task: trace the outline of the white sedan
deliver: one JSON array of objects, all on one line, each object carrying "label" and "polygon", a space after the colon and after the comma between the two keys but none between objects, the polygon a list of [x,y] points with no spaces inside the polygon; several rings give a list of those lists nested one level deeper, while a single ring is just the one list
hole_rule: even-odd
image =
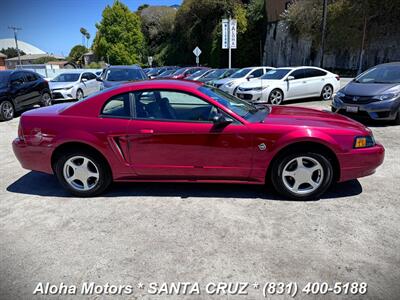
[{"label": "white sedan", "polygon": [[87,96],[100,90],[100,83],[97,79],[97,77],[94,73],[90,72],[73,72],[69,73],[64,73],[60,74],[54,78],[49,82],[49,86],[51,90],[53,100],[68,100],[73,99],[80,100]]},{"label": "white sedan", "polygon": [[218,80],[219,81],[214,82],[214,86],[218,87],[222,90],[232,95],[236,92],[237,87],[242,83],[254,80],[260,77],[266,73],[273,68],[271,67],[251,67],[247,68],[244,68],[237,71],[230,76],[226,78]]},{"label": "white sedan", "polygon": [[240,98],[255,103],[268,103],[278,105],[284,101],[312,97],[320,97],[324,100],[328,100],[332,98],[333,94],[340,88],[340,76],[323,69],[315,67],[303,66],[305,67],[289,67],[273,69],[258,79],[248,82],[242,83],[238,88],[235,95]]}]

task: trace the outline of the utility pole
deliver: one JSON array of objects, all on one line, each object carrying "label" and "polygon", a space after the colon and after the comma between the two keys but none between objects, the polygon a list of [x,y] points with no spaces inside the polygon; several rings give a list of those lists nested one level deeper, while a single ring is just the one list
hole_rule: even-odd
[{"label": "utility pole", "polygon": [[321,54],[320,67],[323,68],[324,60],[325,43],[326,35],[326,28],[327,10],[328,0],[323,0],[323,8],[322,25],[322,29],[321,48]]},{"label": "utility pole", "polygon": [[18,56],[18,64],[21,65],[20,51],[19,51],[17,35],[18,30],[22,30],[22,28],[19,28],[14,26],[10,26],[8,27],[9,29],[14,31],[14,35],[16,47],[17,52]]}]

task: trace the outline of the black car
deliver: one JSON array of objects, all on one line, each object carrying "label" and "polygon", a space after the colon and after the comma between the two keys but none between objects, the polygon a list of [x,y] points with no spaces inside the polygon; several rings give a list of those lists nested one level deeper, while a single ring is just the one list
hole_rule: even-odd
[{"label": "black car", "polygon": [[105,69],[100,77],[97,78],[97,80],[102,82],[101,87],[100,85],[100,90],[118,85],[125,82],[138,81],[148,79],[147,75],[146,75],[141,67],[135,65],[129,66],[125,66],[120,65],[116,66],[110,66]]},{"label": "black car", "polygon": [[351,117],[364,116],[376,120],[388,120],[393,121],[400,126],[400,61],[394,63],[390,63],[378,65],[370,69],[358,76],[338,92],[334,98],[332,105],[332,111],[342,113]]},{"label": "black car", "polygon": [[3,71],[0,71],[0,120],[11,120],[14,116],[15,112],[20,111],[38,104],[42,106],[46,106],[51,105],[51,94],[48,83],[44,78],[35,72],[24,70],[7,70]]}]

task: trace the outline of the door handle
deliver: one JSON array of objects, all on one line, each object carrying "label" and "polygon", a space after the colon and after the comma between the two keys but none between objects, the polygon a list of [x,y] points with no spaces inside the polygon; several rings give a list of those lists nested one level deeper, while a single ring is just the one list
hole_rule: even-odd
[{"label": "door handle", "polygon": [[150,134],[154,133],[154,130],[152,129],[142,129],[141,128],[140,133],[145,134]]}]

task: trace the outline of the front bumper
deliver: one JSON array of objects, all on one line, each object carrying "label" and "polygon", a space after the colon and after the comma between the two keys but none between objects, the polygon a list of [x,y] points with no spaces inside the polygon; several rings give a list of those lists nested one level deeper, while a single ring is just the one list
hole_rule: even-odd
[{"label": "front bumper", "polygon": [[234,95],[235,89],[238,87],[235,85],[230,86],[232,87],[228,87],[227,85],[223,85],[218,88],[225,92],[230,93],[228,94]]},{"label": "front bumper", "polygon": [[[370,118],[374,120],[394,120],[399,112],[400,108],[400,98],[392,100],[384,101],[377,101],[369,103],[364,104],[355,102],[353,103],[349,103],[342,101],[337,95],[332,102],[332,110],[339,113],[345,114],[349,116],[362,117],[366,117]],[[353,112],[348,111],[352,110]]]},{"label": "front bumper", "polygon": [[267,97],[266,96],[268,93],[264,91],[251,91],[253,90],[247,91],[240,91],[239,88],[235,94],[238,98],[245,100],[252,103],[267,103],[268,101]]},{"label": "front bumper", "polygon": [[51,157],[53,149],[49,147],[45,146],[33,146],[29,145],[24,141],[18,138],[17,138],[12,142],[13,151],[21,165],[25,169],[32,170],[46,173],[53,174],[51,163]]},{"label": "front bumper", "polygon": [[71,100],[76,98],[76,92],[74,92],[74,89],[64,90],[66,89],[54,89],[50,92],[52,93],[53,101],[62,100]]},{"label": "front bumper", "polygon": [[376,144],[375,146],[367,148],[353,149],[350,152],[338,154],[338,158],[340,166],[340,175],[339,182],[346,181],[370,175],[375,173],[377,167],[378,167],[383,163],[384,159],[385,151],[384,147],[380,144]]}]

